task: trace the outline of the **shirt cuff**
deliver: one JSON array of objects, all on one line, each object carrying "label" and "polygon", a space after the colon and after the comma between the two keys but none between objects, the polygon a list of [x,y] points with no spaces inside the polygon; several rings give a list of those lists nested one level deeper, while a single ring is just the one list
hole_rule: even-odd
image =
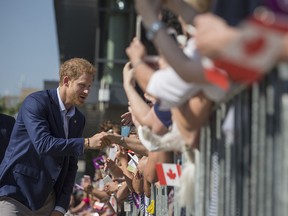
[{"label": "shirt cuff", "polygon": [[66,210],[60,206],[55,206],[54,210],[58,211],[62,213],[63,213],[64,216],[66,212]]}]

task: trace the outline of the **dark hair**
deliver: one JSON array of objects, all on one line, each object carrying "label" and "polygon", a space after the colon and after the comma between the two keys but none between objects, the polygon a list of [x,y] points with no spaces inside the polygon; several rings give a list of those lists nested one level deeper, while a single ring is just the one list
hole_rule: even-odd
[{"label": "dark hair", "polygon": [[166,9],[163,9],[162,12],[162,19],[161,17],[162,22],[164,22],[167,28],[171,28],[175,29],[175,30],[177,33],[177,35],[182,34],[183,34],[181,25],[179,21],[178,20],[178,16],[177,16],[172,12]]},{"label": "dark hair", "polygon": [[109,132],[107,131],[111,130],[116,133],[119,134],[121,133],[120,125],[116,123],[109,120],[102,122],[99,126],[99,131],[101,132],[105,131],[103,132]]}]

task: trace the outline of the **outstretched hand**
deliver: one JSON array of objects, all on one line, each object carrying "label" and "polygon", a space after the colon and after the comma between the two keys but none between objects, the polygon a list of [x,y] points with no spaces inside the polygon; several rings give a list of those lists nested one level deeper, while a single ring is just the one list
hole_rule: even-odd
[{"label": "outstretched hand", "polygon": [[124,125],[131,126],[133,124],[131,112],[127,112],[121,115],[121,123]]},{"label": "outstretched hand", "polygon": [[123,69],[123,83],[124,87],[127,87],[132,86],[134,89],[135,85],[135,84],[134,71],[131,66],[131,63],[129,62],[127,63],[126,63]]},{"label": "outstretched hand", "polygon": [[217,16],[210,13],[200,15],[196,16],[195,21],[195,26],[197,31],[195,35],[195,40],[197,48],[202,55],[212,58],[218,57],[221,53],[224,48],[235,38],[239,35],[238,30],[229,26],[223,19]]},{"label": "outstretched hand", "polygon": [[132,65],[138,64],[137,63],[138,61],[144,58],[145,55],[146,57],[146,50],[144,46],[141,41],[137,38],[136,37],[131,41],[130,45],[126,48],[126,53],[128,56]]},{"label": "outstretched hand", "polygon": [[98,133],[93,136],[94,137],[89,138],[90,140],[89,148],[92,149],[102,149],[110,145],[111,144],[109,140],[110,139],[106,139],[106,136],[110,135],[109,134],[105,132],[100,132],[102,133]]}]

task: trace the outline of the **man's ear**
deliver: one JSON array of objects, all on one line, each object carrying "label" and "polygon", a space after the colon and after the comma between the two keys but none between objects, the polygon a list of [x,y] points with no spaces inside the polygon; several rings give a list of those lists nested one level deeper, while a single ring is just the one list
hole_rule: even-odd
[{"label": "man's ear", "polygon": [[67,76],[65,76],[63,80],[63,85],[68,86],[69,86],[70,78]]}]

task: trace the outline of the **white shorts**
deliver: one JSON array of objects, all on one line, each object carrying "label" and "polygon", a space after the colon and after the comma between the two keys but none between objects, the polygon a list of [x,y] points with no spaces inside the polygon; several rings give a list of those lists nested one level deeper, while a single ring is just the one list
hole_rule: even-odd
[{"label": "white shorts", "polygon": [[210,84],[203,84],[189,83],[185,81],[175,72],[173,68],[170,67],[165,69],[156,71],[150,79],[146,89],[147,92],[158,99],[160,103],[160,110],[168,110],[174,107],[178,107],[194,96],[198,93],[202,91],[207,98],[215,102],[218,102],[224,99],[226,92],[218,87],[214,85]]},{"label": "white shorts", "polygon": [[[220,88],[212,84],[205,84],[189,83],[182,79],[175,71],[172,67],[168,67],[157,71],[151,76],[146,89],[147,92],[158,99],[160,103],[160,110],[168,110],[173,107],[177,107],[181,105],[194,96],[199,92],[203,92],[207,98],[215,102],[218,102],[224,99],[226,92]],[[201,57],[197,51],[196,52],[195,45],[193,39],[190,39],[187,44],[183,51],[187,57],[194,60],[195,64],[195,68],[191,69],[191,73],[196,70],[200,70],[203,71],[203,65],[202,67]]]}]

